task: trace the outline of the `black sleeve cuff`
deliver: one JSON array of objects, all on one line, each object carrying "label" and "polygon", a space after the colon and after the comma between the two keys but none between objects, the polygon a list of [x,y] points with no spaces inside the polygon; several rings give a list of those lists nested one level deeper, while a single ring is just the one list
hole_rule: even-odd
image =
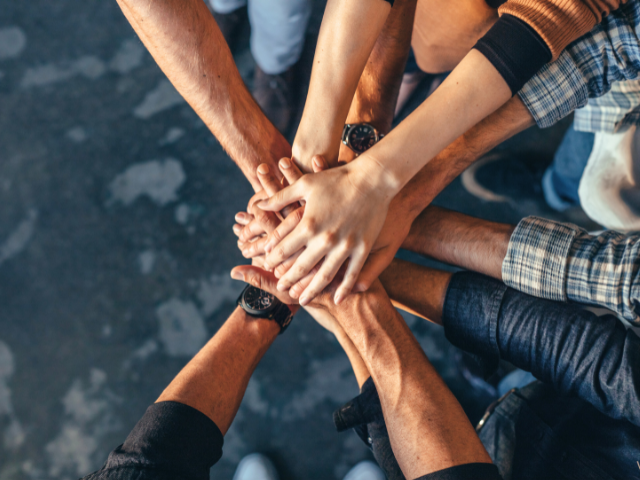
[{"label": "black sleeve cuff", "polygon": [[213,421],[198,410],[178,402],[160,402],[150,406],[124,442],[110,454],[103,470],[120,469],[139,470],[136,479],[147,478],[145,471],[149,470],[173,474],[173,477],[194,480],[209,480],[209,469],[222,457],[223,435]]},{"label": "black sleeve cuff", "polygon": [[415,480],[502,480],[497,467],[493,464],[485,463],[471,463],[469,464],[459,465],[442,470],[420,477]]},{"label": "black sleeve cuff", "polygon": [[507,83],[514,96],[524,85],[530,79],[537,73],[539,69],[552,59],[552,55],[550,49],[534,29],[518,18],[506,14],[501,16],[488,32],[473,46],[490,61]]}]

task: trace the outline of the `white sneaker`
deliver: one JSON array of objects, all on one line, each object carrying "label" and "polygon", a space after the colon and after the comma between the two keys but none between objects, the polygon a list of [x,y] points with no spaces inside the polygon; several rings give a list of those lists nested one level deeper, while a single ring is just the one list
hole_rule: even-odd
[{"label": "white sneaker", "polygon": [[233,480],[279,480],[277,472],[272,462],[264,455],[258,453],[254,453],[244,457],[239,463],[233,478]]},{"label": "white sneaker", "polygon": [[362,461],[354,466],[346,475],[343,480],[386,480],[385,476],[381,469],[374,462],[366,460],[367,461]]}]

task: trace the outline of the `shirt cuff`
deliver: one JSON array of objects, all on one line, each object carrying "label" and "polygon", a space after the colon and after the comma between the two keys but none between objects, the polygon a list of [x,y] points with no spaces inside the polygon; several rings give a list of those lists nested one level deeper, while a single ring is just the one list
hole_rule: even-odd
[{"label": "shirt cuff", "polygon": [[507,286],[536,297],[557,301],[567,301],[566,287],[567,269],[570,249],[576,237],[582,230],[576,225],[559,223],[537,217],[528,217],[521,220],[511,236],[507,252],[502,265],[502,279]]},{"label": "shirt cuff", "polygon": [[216,424],[208,417],[196,409],[177,402],[159,402],[150,406],[122,445],[115,449],[110,455],[103,469],[136,469],[141,471],[137,479],[148,478],[143,472],[150,470],[158,472],[173,473],[175,478],[199,480],[209,480],[209,469],[222,457],[223,436]]},{"label": "shirt cuff", "polygon": [[543,128],[548,128],[570,114],[575,110],[586,105],[589,99],[588,81],[569,52],[565,51],[554,62],[544,65],[522,88],[518,93],[519,96],[533,117],[538,127]]},{"label": "shirt cuff", "polygon": [[551,52],[546,44],[534,29],[518,18],[506,14],[501,16],[486,34],[473,46],[490,61],[507,83],[514,96],[530,78],[544,65],[552,59]]}]

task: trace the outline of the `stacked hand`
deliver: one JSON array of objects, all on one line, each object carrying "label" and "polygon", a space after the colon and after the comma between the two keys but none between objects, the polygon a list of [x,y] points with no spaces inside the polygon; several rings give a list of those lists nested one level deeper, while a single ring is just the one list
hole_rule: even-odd
[{"label": "stacked hand", "polygon": [[[290,298],[300,298],[300,304],[306,305],[323,290],[336,276],[341,267],[345,274],[333,300],[338,303],[348,294],[356,281],[355,291],[365,291],[390,263],[409,232],[413,218],[400,196],[394,198],[387,209],[388,199],[377,193],[372,184],[357,174],[358,161],[326,171],[326,164],[321,157],[315,157],[313,163],[315,173],[303,176],[298,169],[287,160],[281,162],[281,171],[291,186],[275,193],[280,187],[274,179],[269,195],[257,194],[250,203],[251,215],[239,214],[234,230],[239,237],[239,246],[246,258],[264,258],[264,267],[279,278],[278,291],[288,291]],[[272,217],[263,217],[297,200],[306,204],[288,215],[286,219],[276,227]],[[260,203],[266,196],[271,196],[269,201]]]}]

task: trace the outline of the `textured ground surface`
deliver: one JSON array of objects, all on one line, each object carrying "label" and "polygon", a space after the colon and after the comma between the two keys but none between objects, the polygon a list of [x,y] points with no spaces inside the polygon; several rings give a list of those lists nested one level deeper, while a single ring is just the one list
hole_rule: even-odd
[{"label": "textured ground surface", "polygon": [[[169,84],[129,27],[115,2],[35,1],[4,2],[0,11],[0,479],[73,479],[97,469],[168,382],[227,317],[242,286],[229,279],[228,270],[241,261],[231,229],[234,213],[242,209],[251,192],[248,184],[201,122]],[[273,456],[284,479],[340,479],[350,466],[369,455],[353,434],[335,434],[330,413],[358,392],[347,359],[335,341],[309,318],[301,315],[284,337],[279,338],[258,369],[225,444],[225,458],[211,471],[214,478],[230,479],[236,463],[246,453],[259,450]],[[482,407],[453,367],[453,351],[438,328],[408,317],[424,349],[474,417]],[[478,215],[512,222],[529,213],[545,213],[537,203],[493,203],[475,200],[457,181],[439,197],[438,203]],[[514,152],[532,151],[549,155],[562,137],[562,127],[543,132],[532,130],[511,141],[506,147]],[[241,73],[250,81],[253,66],[246,36],[235,51]],[[309,66],[322,3],[318,3],[310,29],[303,67]],[[304,67],[299,88],[305,89]]]}]

